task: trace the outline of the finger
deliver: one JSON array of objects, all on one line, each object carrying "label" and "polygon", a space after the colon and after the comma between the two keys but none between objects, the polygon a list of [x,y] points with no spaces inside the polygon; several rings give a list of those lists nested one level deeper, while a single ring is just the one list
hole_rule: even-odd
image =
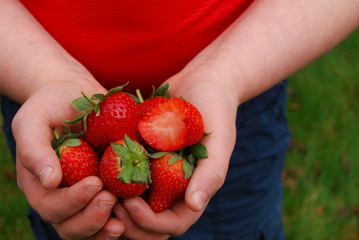
[{"label": "finger", "polygon": [[[230,157],[234,147],[235,138],[235,134],[233,134],[235,127],[233,123],[229,122],[225,124],[226,128],[219,129],[209,124],[213,122],[217,122],[226,123],[226,121],[222,116],[213,116],[215,119],[208,123],[210,129],[217,129],[212,134],[204,138],[201,142],[206,146],[208,153],[208,158],[204,159],[198,159],[197,166],[192,176],[186,191],[185,199],[189,208],[194,211],[202,211],[210,199],[219,189],[224,183],[228,169]],[[227,129],[234,129],[232,131]]]},{"label": "finger", "polygon": [[120,236],[121,236],[124,234],[125,228],[124,224],[119,220],[115,218],[109,218],[104,227],[96,234],[88,239],[89,240],[104,240],[102,239],[109,240],[118,240]]},{"label": "finger", "polygon": [[140,198],[131,198],[133,199],[128,199],[123,202],[123,205],[133,221],[135,222],[138,227],[145,230],[156,233],[176,236],[177,235],[182,235],[194,222],[198,220],[202,212],[194,212],[188,208],[185,202],[181,201],[177,203],[169,209],[163,211],[159,213],[154,213],[152,210],[144,200]]},{"label": "finger", "polygon": [[51,223],[58,223],[79,211],[85,207],[103,187],[103,184],[99,178],[94,176],[88,177],[68,188],[65,188],[49,190],[44,189],[36,177],[35,177],[18,163],[18,180],[22,186],[27,199],[32,207],[39,213],[42,218]]},{"label": "finger", "polygon": [[28,104],[32,104],[28,102],[24,104],[15,117],[12,124],[13,133],[16,140],[17,156],[17,161],[21,161],[24,167],[36,176],[44,187],[49,188],[54,188],[60,183],[62,176],[62,171],[57,157],[51,146],[51,142],[53,138],[52,133],[47,120],[42,116],[50,113],[43,113],[40,106],[35,115],[32,111],[33,107],[27,107]]},{"label": "finger", "polygon": [[189,184],[186,191],[185,198],[186,202],[191,210],[196,211],[201,211],[206,205],[210,199],[218,190],[223,184],[225,179],[228,167],[228,162],[224,162],[218,161],[224,157],[224,156],[218,153],[211,151],[210,145],[207,145],[208,153],[210,157],[206,159],[199,159],[195,170],[192,176]]},{"label": "finger", "polygon": [[108,220],[113,207],[117,200],[116,197],[107,191],[102,191],[98,193],[88,206],[87,206],[82,210],[69,218],[60,223],[54,225],[57,230],[62,238],[69,239],[82,239],[85,237],[93,236],[103,228]]},{"label": "finger", "polygon": [[[128,238],[132,240],[164,240],[169,238],[168,234],[160,234],[153,232],[150,230],[144,229],[137,225],[137,221],[136,224],[131,218],[131,217],[126,209],[122,204],[118,203],[114,206],[114,213],[117,218],[123,222],[125,226],[125,230],[124,235]],[[144,209],[143,215],[144,215],[148,214],[146,210]]]}]

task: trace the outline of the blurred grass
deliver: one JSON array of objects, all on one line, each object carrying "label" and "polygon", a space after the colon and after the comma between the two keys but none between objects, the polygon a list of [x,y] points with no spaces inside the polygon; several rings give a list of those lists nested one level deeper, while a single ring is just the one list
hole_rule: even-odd
[{"label": "blurred grass", "polygon": [[[24,197],[23,193],[19,189],[16,182],[16,177],[15,166],[12,160],[6,144],[2,130],[0,130],[0,200],[0,240],[33,240],[34,238],[31,231],[29,222],[27,220],[28,204]],[[1,124],[1,117],[0,122]]]},{"label": "blurred grass", "polygon": [[[292,145],[287,156],[286,166],[283,174],[284,192],[285,190],[283,220],[286,230],[287,240],[359,240],[359,105],[359,29],[341,44],[330,52],[302,70],[290,77],[289,85],[288,114],[289,126],[292,133]],[[2,134],[0,130],[0,239],[13,240],[17,239],[28,240],[34,240],[26,217],[28,204],[16,184],[15,168],[12,162]]]},{"label": "blurred grass", "polygon": [[283,180],[285,188],[284,213],[283,219],[288,240],[359,240],[359,234],[359,32],[358,30],[337,47],[327,54],[291,77],[289,83],[288,118],[289,124],[292,134],[292,146],[287,156],[286,167],[283,176]]}]

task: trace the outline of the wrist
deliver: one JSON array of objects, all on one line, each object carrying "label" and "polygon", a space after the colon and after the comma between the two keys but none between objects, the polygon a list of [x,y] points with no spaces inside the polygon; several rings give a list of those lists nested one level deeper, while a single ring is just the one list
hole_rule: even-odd
[{"label": "wrist", "polygon": [[242,91],[239,86],[238,81],[241,75],[239,70],[239,66],[236,66],[235,61],[233,57],[233,53],[228,49],[214,48],[216,47],[211,46],[211,48],[207,48],[193,59],[185,68],[183,72],[187,73],[189,72],[196,73],[193,75],[197,76],[196,81],[205,81],[204,85],[215,86],[218,92],[225,94],[232,105],[238,107],[242,103],[240,95]]},{"label": "wrist", "polygon": [[91,93],[95,91],[104,91],[103,87],[99,84],[91,74],[80,64],[76,62],[69,63],[69,62],[64,63],[55,61],[48,64],[45,62],[43,67],[38,67],[39,71],[26,75],[20,73],[14,77],[16,82],[20,83],[9,87],[9,97],[18,102],[23,103],[31,97],[44,89],[54,88],[55,87],[68,88],[68,92],[73,92],[77,91],[79,96],[82,91]]}]

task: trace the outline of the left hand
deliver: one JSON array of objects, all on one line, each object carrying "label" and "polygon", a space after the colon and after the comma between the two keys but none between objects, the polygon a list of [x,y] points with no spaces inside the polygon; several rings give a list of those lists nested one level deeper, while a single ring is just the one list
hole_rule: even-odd
[{"label": "left hand", "polygon": [[201,142],[207,147],[208,153],[208,159],[199,159],[197,167],[187,188],[184,201],[180,201],[173,206],[159,213],[154,213],[145,201],[139,197],[125,200],[121,203],[117,203],[114,208],[115,216],[123,222],[125,226],[125,236],[133,240],[166,239],[170,236],[182,235],[185,232],[199,219],[210,199],[223,184],[227,173],[230,157],[232,153],[235,141],[235,118],[238,105],[235,90],[230,84],[226,85],[224,81],[217,74],[199,70],[182,72],[169,79],[171,96],[181,96],[193,104],[200,110],[205,122],[206,132],[213,132],[210,136],[205,137]]}]

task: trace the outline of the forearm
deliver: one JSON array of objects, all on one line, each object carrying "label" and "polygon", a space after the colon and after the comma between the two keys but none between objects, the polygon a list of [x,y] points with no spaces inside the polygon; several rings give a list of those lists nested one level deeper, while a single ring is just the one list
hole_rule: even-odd
[{"label": "forearm", "polygon": [[295,72],[332,48],[341,41],[357,27],[359,22],[359,2],[355,0],[305,0],[299,1],[277,0],[256,0],[246,13],[239,18],[235,23],[214,42],[200,54],[196,58],[188,67],[197,68],[214,69],[223,73],[223,77],[228,79],[227,83],[231,89],[236,89],[236,100],[241,103],[259,94]]},{"label": "forearm", "polygon": [[0,92],[21,103],[30,97],[33,93],[46,84],[55,81],[71,81],[75,84],[75,79],[80,82],[85,81],[95,85],[97,84],[94,80],[89,72],[63,49],[42,27],[24,7],[17,0],[0,0]]}]

